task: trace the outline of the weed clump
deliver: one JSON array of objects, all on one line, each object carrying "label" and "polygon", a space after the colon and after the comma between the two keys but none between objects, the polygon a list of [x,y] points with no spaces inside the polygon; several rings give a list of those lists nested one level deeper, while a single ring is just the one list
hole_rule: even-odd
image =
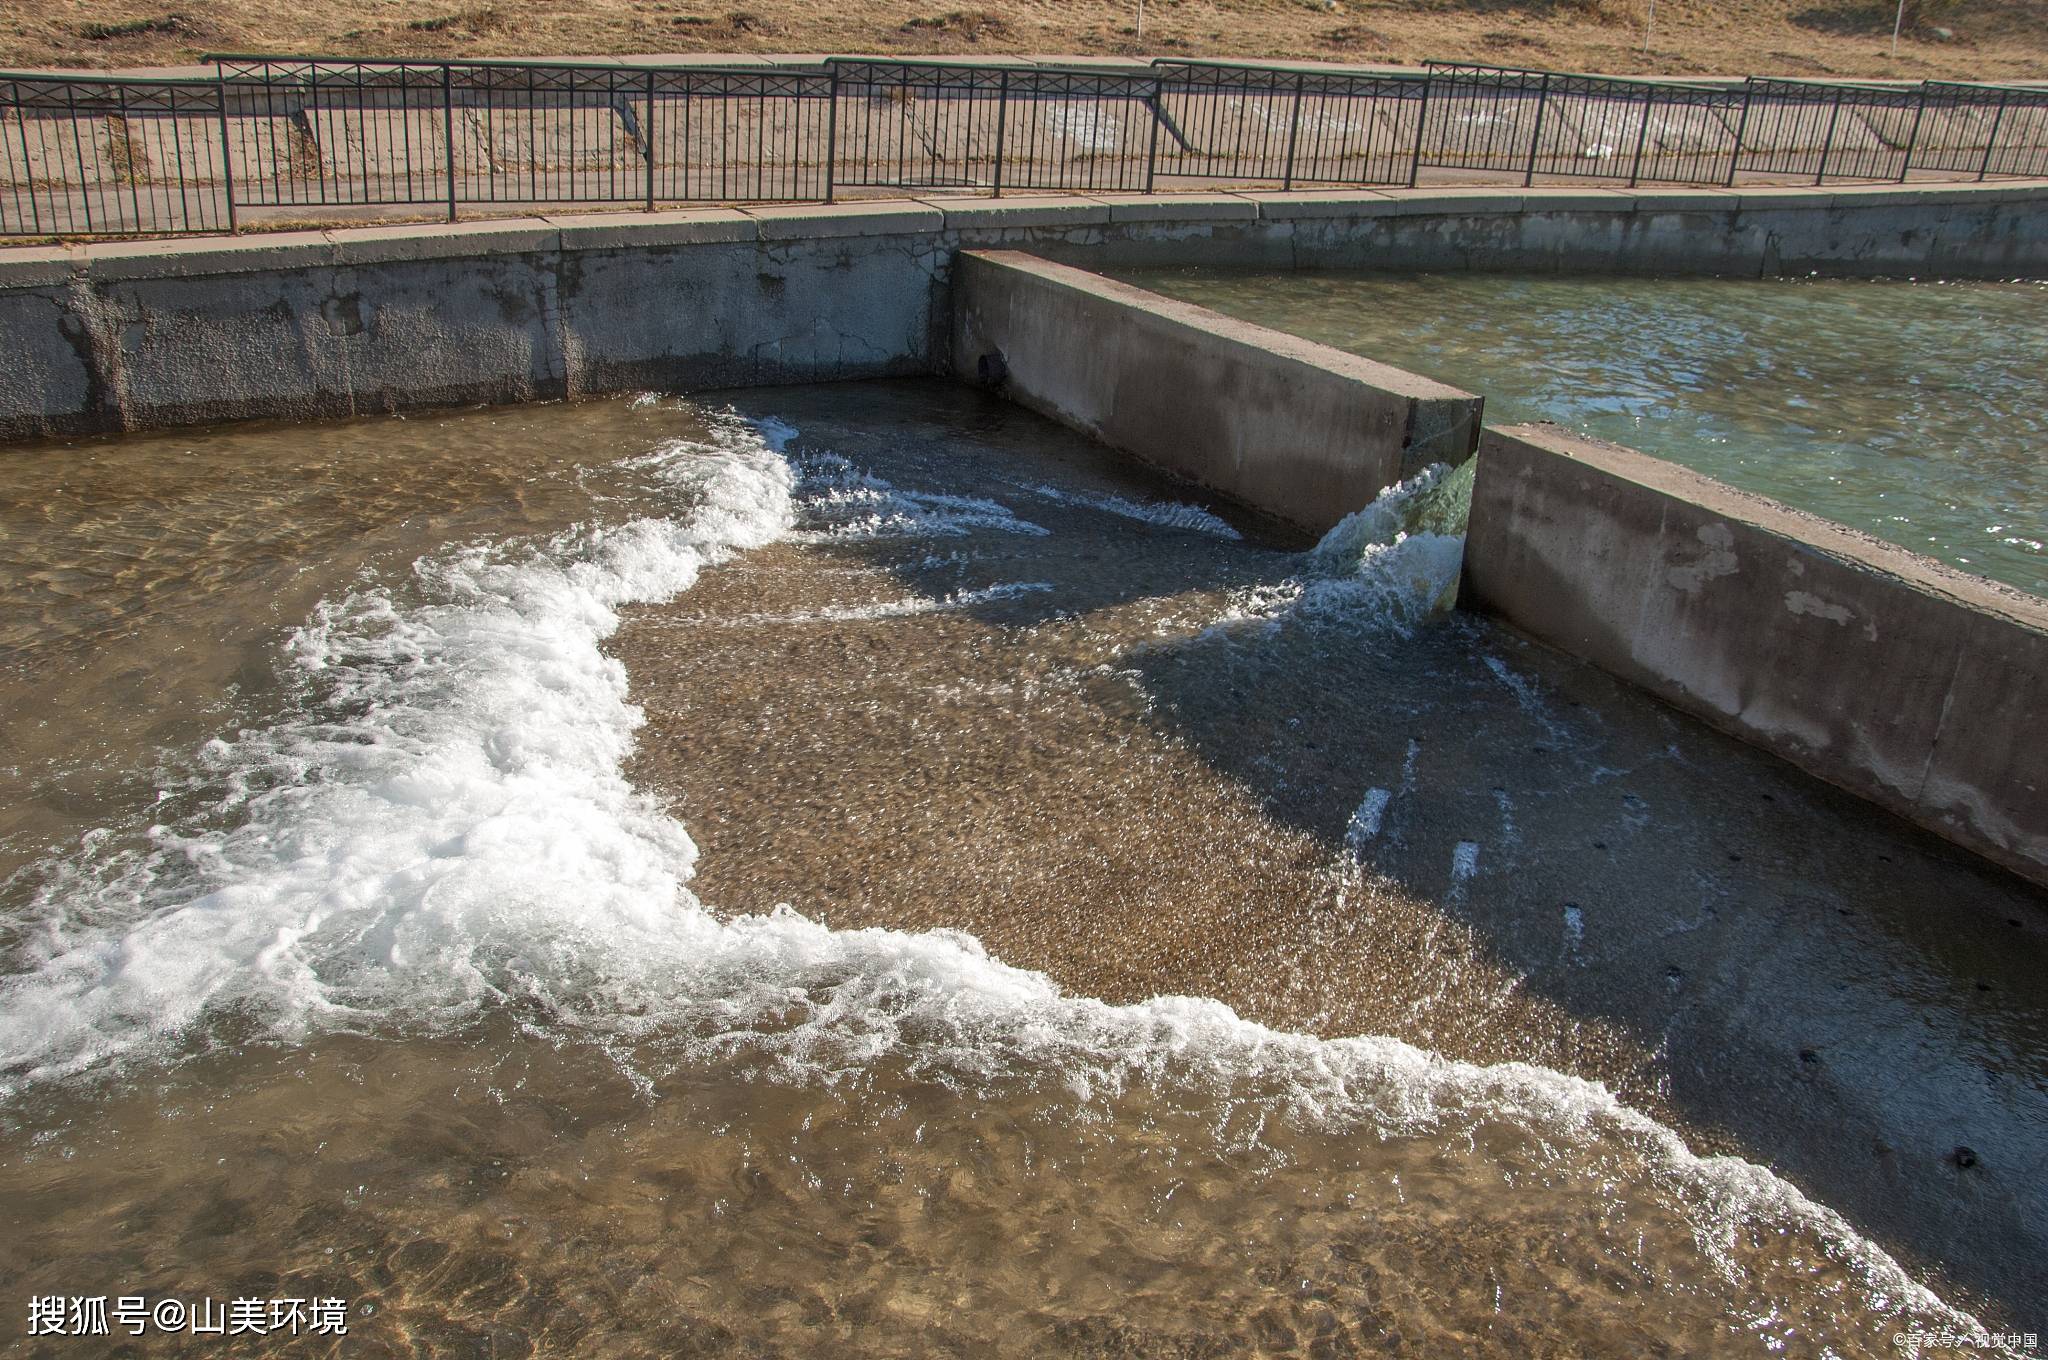
[{"label": "weed clump", "polygon": [[131,37],[159,34],[188,35],[194,33],[194,25],[187,16],[176,12],[167,15],[109,22],[89,22],[78,26],[77,31],[81,37],[91,41],[108,41]]},{"label": "weed clump", "polygon": [[494,7],[481,7],[451,14],[408,21],[406,27],[411,31],[423,33],[438,33],[456,31],[471,35],[479,35],[498,31],[507,26],[507,18]]},{"label": "weed clump", "polygon": [[902,25],[903,32],[927,31],[957,36],[970,43],[978,43],[984,38],[1002,39],[1011,36],[1012,30],[1008,22],[998,14],[985,10],[955,10],[942,15],[913,18]]}]

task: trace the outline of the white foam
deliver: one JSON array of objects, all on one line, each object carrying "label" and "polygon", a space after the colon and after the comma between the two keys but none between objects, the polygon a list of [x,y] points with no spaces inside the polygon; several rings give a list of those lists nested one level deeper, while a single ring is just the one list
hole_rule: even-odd
[{"label": "white foam", "polygon": [[1061,503],[1081,506],[1124,518],[1168,528],[1199,533],[1232,541],[1241,541],[1242,535],[1230,524],[1203,507],[1177,502],[1137,502],[1109,494],[1067,491],[1044,484],[1032,484],[1025,488],[1035,495]]},{"label": "white foam", "polygon": [[1521,840],[1514,816],[1512,798],[1505,788],[1495,788],[1494,796],[1499,815],[1501,832],[1501,847],[1506,853],[1506,858],[1513,862]]},{"label": "white foam", "polygon": [[628,701],[624,669],[599,649],[625,603],[667,598],[691,585],[701,567],[786,532],[792,522],[791,469],[750,430],[728,420],[708,443],[673,441],[640,460],[692,504],[688,515],[570,531],[540,545],[465,546],[417,563],[419,604],[406,605],[384,588],[325,603],[289,643],[306,691],[297,717],[210,744],[204,761],[226,798],[192,825],[152,828],[153,851],[98,876],[63,875],[41,901],[43,934],[29,970],[0,982],[0,1068],[18,1079],[62,1074],[170,1044],[211,1014],[244,1009],[286,1036],[314,1026],[463,1011],[508,994],[565,993],[586,978],[603,991],[600,954],[673,929],[673,905],[696,852],[683,829],[627,784],[620,769],[642,717]]},{"label": "white foam", "polygon": [[1368,790],[1358,807],[1352,815],[1345,836],[1346,845],[1355,854],[1363,850],[1364,846],[1379,835],[1384,815],[1392,796],[1391,791],[1376,787]]},{"label": "white foam", "polygon": [[[842,456],[827,450],[802,454],[796,460],[801,476],[799,504],[804,516],[806,534],[827,538],[852,539],[964,535],[980,530],[1043,536],[1049,532],[1040,525],[1018,518],[1010,508],[988,498],[904,490],[855,466]],[[780,436],[771,421],[768,437],[781,439],[780,448],[787,445],[789,436]]]},{"label": "white foam", "polygon": [[1408,636],[1421,622],[1452,607],[1462,566],[1463,528],[1470,501],[1470,463],[1456,470],[1439,464],[1385,489],[1371,504],[1341,520],[1304,558],[1303,570],[1278,582],[1233,591],[1216,625],[1226,629],[1249,623],[1275,626],[1290,621],[1365,623]]},{"label": "white foam", "polygon": [[1350,514],[1329,530],[1312,551],[1312,556],[1331,569],[1342,570],[1356,560],[1365,549],[1394,542],[1403,535],[1425,533],[1443,536],[1462,536],[1469,513],[1474,466],[1470,461],[1456,468],[1434,463],[1410,478],[1386,487],[1369,505]]},{"label": "white foam", "polygon": [[1511,694],[1519,707],[1541,726],[1552,739],[1565,746],[1577,744],[1578,737],[1553,714],[1543,700],[1534,682],[1515,671],[1503,660],[1491,654],[1484,654],[1482,658],[1488,669]]},{"label": "white foam", "polygon": [[[1009,1071],[1055,1072],[1078,1100],[1134,1086],[1261,1093],[1297,1119],[1333,1128],[1455,1138],[1507,1120],[1602,1163],[1614,1155],[1681,1208],[1707,1255],[1724,1262],[1738,1233],[1797,1225],[1859,1278],[1874,1307],[1958,1318],[1832,1214],[1762,1168],[1732,1158],[1695,1158],[1676,1135],[1593,1084],[1520,1063],[1473,1067],[1383,1037],[1328,1040],[1265,1029],[1215,1001],[1169,996],[1123,1007],[1065,994],[1045,976],[993,961],[974,938],[955,931],[835,930],[790,910],[720,919],[687,889],[696,850],[683,828],[620,773],[639,722],[620,666],[600,650],[623,605],[687,590],[702,567],[791,531],[797,514],[791,465],[768,445],[792,435],[725,423],[711,441],[665,445],[648,462],[692,501],[686,514],[564,534],[538,546],[471,546],[422,561],[417,603],[371,588],[324,606],[292,643],[308,692],[298,717],[215,744],[208,759],[230,791],[214,817],[157,832],[155,852],[96,882],[82,873],[45,906],[44,943],[30,969],[0,983],[0,1063],[8,1086],[176,1052],[230,1011],[284,1041],[322,1030],[437,1030],[509,1001],[561,1035],[664,1040],[705,1053],[745,1049],[796,1077],[826,1080],[885,1054],[963,1089]],[[1460,843],[1453,874],[1475,873],[1478,845]]]},{"label": "white foam", "polygon": [[734,627],[767,624],[809,624],[878,621],[957,611],[1054,590],[1053,584],[1045,582],[999,583],[982,589],[965,590],[938,597],[910,597],[861,605],[829,606],[817,610],[779,614],[748,614],[725,620],[691,620],[695,623],[711,622]]},{"label": "white foam", "polygon": [[1447,905],[1460,906],[1465,902],[1471,880],[1476,876],[1481,845],[1472,840],[1461,840],[1454,845],[1444,899]]}]

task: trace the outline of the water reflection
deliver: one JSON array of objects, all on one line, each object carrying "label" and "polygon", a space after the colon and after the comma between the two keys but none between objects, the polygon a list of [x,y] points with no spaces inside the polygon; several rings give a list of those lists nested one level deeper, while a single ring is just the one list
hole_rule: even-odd
[{"label": "water reflection", "polygon": [[1177,269],[1130,272],[1123,277],[1146,287],[1483,393],[1492,425],[1549,420],[1648,452],[2035,594],[2048,594],[2048,284],[1789,281],[1315,273],[1261,274]]}]

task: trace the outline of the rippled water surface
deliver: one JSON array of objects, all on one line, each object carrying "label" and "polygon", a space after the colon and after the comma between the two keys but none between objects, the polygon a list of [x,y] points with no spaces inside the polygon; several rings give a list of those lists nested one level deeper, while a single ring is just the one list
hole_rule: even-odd
[{"label": "rippled water surface", "polygon": [[[1576,717],[1569,673],[1475,624],[1433,616],[1456,573],[1455,475],[1424,477],[1312,552],[977,394],[918,383],[748,395],[740,412],[660,397],[316,426],[257,427],[12,449],[0,475],[3,766],[0,770],[0,1294],[20,1317],[31,1294],[348,1299],[353,1354],[1897,1354],[1891,1334],[1960,1319],[1832,1208],[1730,1149],[1759,1127],[1833,1116],[1674,1090],[1656,1020],[1602,1007],[1601,952],[1640,933],[1642,871],[1605,890],[1617,848],[1682,866],[1684,913],[1800,910],[1757,886],[1670,791],[1710,754],[1655,709]],[[2037,1045],[2040,1016],[2008,977],[2036,956],[2018,917],[1926,932],[1882,902],[1837,930],[1880,981],[1853,1000],[1868,1031],[1969,1002],[1994,1036],[1884,1042],[1925,1070]],[[1826,830],[1795,871],[1830,880],[1896,856],[1877,877],[1933,899],[2010,891],[1739,758],[1719,774],[1758,821],[1789,811]],[[1899,1196],[1999,1196],[2026,1148],[1980,1134],[1988,1189],[1915,1178]],[[1546,875],[1586,797],[1599,803],[1562,917]],[[997,959],[966,925],[1063,968],[1079,989]],[[1970,1117],[2025,1130],[2032,1094],[1999,1092]],[[1672,952],[1643,994],[1700,1013]],[[1445,721],[1391,679],[1406,670],[1451,710]],[[1818,1184],[1864,1184],[1818,1158]]]},{"label": "rippled water surface", "polygon": [[1660,456],[2038,595],[2048,589],[2048,284],[1668,279],[1316,273],[1257,274],[1175,269],[1127,273],[1131,282],[1444,381],[1484,396],[1489,424],[1548,420]]}]

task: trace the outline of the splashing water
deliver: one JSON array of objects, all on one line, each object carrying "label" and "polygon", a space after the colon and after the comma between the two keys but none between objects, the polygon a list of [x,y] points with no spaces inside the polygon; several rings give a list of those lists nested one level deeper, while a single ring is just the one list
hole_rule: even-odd
[{"label": "splashing water", "polygon": [[[1655,1214],[1675,1216],[1728,1290],[1769,1292],[1752,1244],[1789,1232],[1845,1279],[1871,1314],[1965,1322],[1832,1213],[1756,1165],[1693,1155],[1678,1136],[1591,1083],[1519,1063],[1474,1067],[1386,1038],[1319,1039],[1260,1027],[1215,1001],[1172,996],[1121,1006],[1065,993],[1043,975],[1004,965],[959,931],[837,930],[793,910],[726,917],[690,891],[696,850],[684,826],[622,773],[642,717],[604,644],[629,604],[669,599],[736,554],[781,540],[1047,534],[994,499],[901,489],[825,451],[790,454],[794,429],[727,418],[633,460],[673,501],[672,512],[524,540],[465,544],[421,558],[403,586],[372,583],[323,603],[288,642],[296,687],[283,718],[212,742],[181,800],[198,808],[150,827],[145,849],[76,858],[29,903],[34,925],[0,991],[0,1095],[15,1100],[55,1083],[203,1055],[226,1058],[252,1034],[279,1046],[343,1035],[436,1038],[509,1014],[539,1041],[590,1041],[636,1072],[647,1094],[676,1063],[806,1087],[861,1087],[882,1070],[969,1101],[1012,1099],[1020,1088],[1104,1119],[1146,1098],[1206,1112],[1223,1147],[1260,1146],[1268,1122],[1346,1144],[1360,1134],[1493,1150],[1533,1181],[1620,1181]],[[1368,618],[1404,631],[1451,601],[1471,471],[1436,467],[1398,486],[1327,534],[1283,592],[1232,602],[1244,618]],[[1356,837],[1376,835],[1387,798],[1361,807]],[[869,621],[918,613],[907,606],[815,621]],[[985,598],[1038,593],[1028,582]]]},{"label": "splashing water", "polygon": [[1080,505],[1119,517],[1153,525],[1186,530],[1232,541],[1241,541],[1242,537],[1238,530],[1213,513],[1198,506],[1168,501],[1141,503],[1119,496],[1066,490],[1037,482],[1026,487],[1034,495],[1064,504]]},{"label": "splashing water", "polygon": [[536,997],[567,1018],[615,1003],[621,965],[644,948],[687,948],[690,920],[669,910],[695,855],[686,833],[626,783],[619,769],[640,717],[627,701],[624,671],[598,649],[627,603],[666,598],[691,586],[701,568],[781,535],[793,524],[791,469],[751,429],[727,420],[708,441],[675,441],[638,460],[692,506],[686,516],[567,531],[543,543],[463,546],[416,565],[420,603],[405,606],[385,587],[324,603],[286,645],[303,679],[295,717],[208,745],[203,774],[226,793],[197,825],[150,827],[151,850],[111,863],[95,885],[65,876],[32,907],[43,921],[27,967],[0,984],[0,1067],[18,1081],[64,1075],[194,1036],[209,1013],[246,1009],[287,1037],[319,1024],[348,1028],[393,1015],[444,1020],[506,997]]},{"label": "splashing water", "polygon": [[1473,477],[1473,463],[1469,461],[1455,469],[1439,463],[1385,489],[1371,504],[1343,518],[1305,555],[1304,571],[1277,583],[1238,591],[1219,624],[1264,623],[1272,626],[1287,620],[1369,622],[1406,635],[1427,618],[1447,612],[1455,605]]},{"label": "splashing water", "polygon": [[827,538],[913,537],[926,535],[963,536],[979,529],[1040,536],[1049,532],[1041,526],[1019,518],[1010,508],[988,498],[901,490],[856,468],[839,454],[821,450],[798,459],[805,505],[815,525],[804,532]]}]

